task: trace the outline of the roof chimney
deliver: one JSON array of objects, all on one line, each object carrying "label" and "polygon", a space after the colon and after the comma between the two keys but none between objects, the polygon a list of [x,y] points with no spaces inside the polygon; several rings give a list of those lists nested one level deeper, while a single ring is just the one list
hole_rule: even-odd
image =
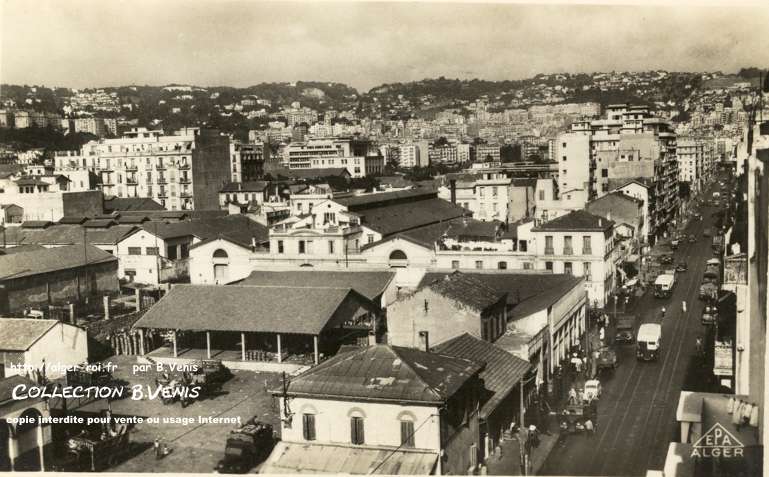
[{"label": "roof chimney", "polygon": [[601,227],[602,225],[602,218],[599,218],[598,222],[598,226]]}]

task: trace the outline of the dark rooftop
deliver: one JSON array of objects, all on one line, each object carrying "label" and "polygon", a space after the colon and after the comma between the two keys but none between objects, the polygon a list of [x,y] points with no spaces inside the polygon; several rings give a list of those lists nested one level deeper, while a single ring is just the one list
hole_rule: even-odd
[{"label": "dark rooftop", "polygon": [[293,379],[288,387],[288,394],[293,395],[319,396],[343,399],[381,401],[394,401],[402,404],[412,402],[444,403],[470,379],[483,369],[483,364],[461,358],[407,348],[384,345],[376,345],[338,355]]},{"label": "dark rooftop", "polygon": [[241,183],[235,182],[231,182],[224,185],[220,191],[221,192],[262,192],[271,184],[267,181],[247,181]]},{"label": "dark rooftop", "polygon": [[[359,310],[374,311],[379,308],[351,288],[230,286],[208,285],[176,285],[141,318],[135,323],[133,327],[190,330],[204,330],[302,334],[317,335],[328,326],[335,326],[355,317]],[[341,307],[346,301],[351,306]]]},{"label": "dark rooftop", "polygon": [[480,376],[484,383],[484,387],[492,393],[482,405],[481,412],[482,419],[488,417],[521,380],[532,367],[531,363],[515,356],[491,343],[477,338],[467,333],[465,333],[452,339],[435,346],[432,351],[442,354],[459,357],[473,361],[486,363],[485,369],[481,372]]},{"label": "dark rooftop", "polygon": [[0,350],[5,351],[26,351],[38,340],[54,326],[59,323],[57,320],[45,319],[19,318],[0,318]]},{"label": "dark rooftop", "polygon": [[91,245],[84,246],[80,245],[71,245],[21,253],[0,256],[0,280],[13,279],[83,266],[86,262],[86,254],[88,264],[93,264],[111,262],[117,262],[117,257]]},{"label": "dark rooftop", "polygon": [[506,299],[506,292],[501,292],[473,276],[457,271],[450,274],[445,274],[441,277],[435,277],[431,280],[427,280],[423,279],[419,288],[428,288],[439,294],[460,302],[476,310],[481,312],[501,301]]},{"label": "dark rooftop", "polygon": [[352,288],[370,300],[374,300],[383,293],[393,280],[395,273],[388,271],[326,271],[318,270],[306,271],[254,271],[246,278],[235,283],[234,285],[247,286],[259,286],[263,287],[270,286],[284,287],[288,286],[317,288],[315,287]]},{"label": "dark rooftop", "polygon": [[614,222],[581,209],[575,210],[533,228],[534,231],[546,231],[550,230],[555,231],[603,231],[612,230]]},{"label": "dark rooftop", "polygon": [[134,197],[112,197],[104,200],[104,209],[105,213],[110,213],[114,211],[122,211],[137,210],[141,211],[160,210],[165,210],[161,204],[150,198]]}]

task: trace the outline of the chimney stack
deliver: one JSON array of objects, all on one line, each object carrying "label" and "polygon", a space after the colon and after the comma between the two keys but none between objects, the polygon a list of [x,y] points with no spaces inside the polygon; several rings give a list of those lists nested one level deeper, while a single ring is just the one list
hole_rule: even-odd
[{"label": "chimney stack", "polygon": [[452,178],[449,182],[450,186],[450,201],[452,204],[456,204],[456,180]]},{"label": "chimney stack", "polygon": [[426,352],[430,352],[429,343],[429,335],[428,331],[420,331],[419,334],[419,349],[422,351]]},{"label": "chimney stack", "polygon": [[601,227],[602,227],[602,220],[600,217],[598,221],[598,226]]}]

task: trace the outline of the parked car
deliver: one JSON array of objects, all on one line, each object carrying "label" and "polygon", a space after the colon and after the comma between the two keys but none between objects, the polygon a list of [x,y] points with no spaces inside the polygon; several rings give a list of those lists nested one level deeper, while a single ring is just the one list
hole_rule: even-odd
[{"label": "parked car", "polygon": [[717,307],[710,304],[705,306],[702,313],[701,322],[704,325],[711,325],[716,323],[718,315]]},{"label": "parked car", "polygon": [[634,336],[635,316],[631,315],[625,315],[618,317],[616,325],[616,332],[614,340],[615,343],[634,343]]},{"label": "parked car", "polygon": [[659,261],[660,261],[661,264],[672,264],[674,261],[673,255],[665,255],[661,256]]},{"label": "parked car", "polygon": [[689,235],[688,239],[689,243],[696,243],[697,241],[696,236],[694,235]]},{"label": "parked car", "polygon": [[688,270],[688,267],[686,262],[682,261],[683,262],[679,262],[675,269],[676,272],[684,272]]}]

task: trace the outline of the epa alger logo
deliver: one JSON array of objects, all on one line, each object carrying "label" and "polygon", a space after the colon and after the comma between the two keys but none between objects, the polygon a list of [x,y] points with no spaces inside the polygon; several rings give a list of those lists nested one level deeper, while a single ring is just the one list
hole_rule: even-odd
[{"label": "epa alger logo", "polygon": [[716,423],[693,444],[691,457],[722,457],[726,458],[739,457],[744,457],[744,445],[732,434],[720,424]]}]

